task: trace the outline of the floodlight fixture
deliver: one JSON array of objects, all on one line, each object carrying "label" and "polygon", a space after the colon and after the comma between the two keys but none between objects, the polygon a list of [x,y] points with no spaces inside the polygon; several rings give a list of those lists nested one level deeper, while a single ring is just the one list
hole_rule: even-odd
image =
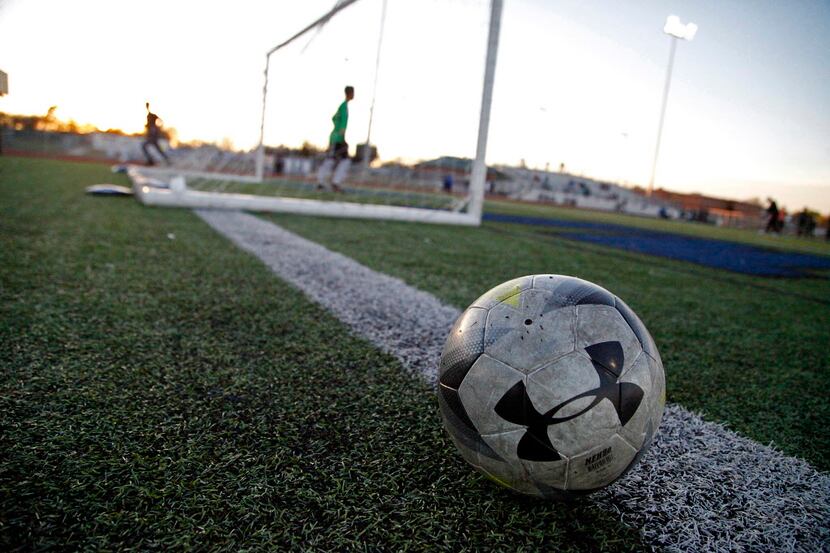
[{"label": "floodlight fixture", "polygon": [[675,53],[678,39],[690,41],[694,38],[699,27],[694,23],[683,24],[678,16],[670,15],[667,19],[663,29],[665,33],[671,36],[671,42],[669,59],[664,87],[663,97],[654,156],[648,191],[649,196],[653,194],[654,183],[664,120],[670,86]]},{"label": "floodlight fixture", "polygon": [[676,38],[683,39],[690,41],[694,38],[698,28],[696,24],[691,22],[687,24],[683,24],[678,16],[670,15],[667,19],[664,28],[664,32]]}]

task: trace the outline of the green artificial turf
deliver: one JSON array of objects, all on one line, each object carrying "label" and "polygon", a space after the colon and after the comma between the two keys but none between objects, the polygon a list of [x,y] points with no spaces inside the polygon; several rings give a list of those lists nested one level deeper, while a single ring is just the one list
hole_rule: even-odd
[{"label": "green artificial turf", "polygon": [[[4,550],[219,550],[546,551],[643,550],[637,532],[584,502],[567,505],[530,500],[502,490],[472,470],[458,456],[442,430],[433,393],[422,381],[406,376],[395,360],[349,334],[342,324],[267,271],[259,261],[235,248],[188,211],[144,208],[129,198],[85,197],[82,187],[98,182],[126,183],[103,166],[0,157],[0,474],[0,548]],[[381,252],[393,250],[391,269],[459,304],[503,276],[473,274],[495,253],[489,245],[518,242],[502,254],[521,273],[536,258],[524,251],[528,238],[507,239],[487,228],[481,230],[291,219],[291,225],[320,238],[347,251],[362,245],[375,265],[383,265]],[[403,262],[403,245],[414,245],[412,264]],[[663,348],[674,362],[681,353],[667,342]],[[553,247],[536,240],[536,253]],[[484,250],[471,252],[461,237]],[[454,245],[458,260],[448,264]]]},{"label": "green artificial turf", "polygon": [[830,340],[830,282],[826,279],[769,279],[735,274],[687,263],[565,240],[539,227],[486,223],[480,228],[266,215],[286,227],[379,271],[393,275],[462,309],[485,291],[499,283],[525,274],[552,273],[572,275],[597,283],[621,297],[639,314],[656,340],[666,369],[668,400],[703,413],[708,420],[726,423],[729,427],[764,444],[773,444],[789,454],[805,458],[821,470],[830,470],[830,435],[826,431],[826,421],[830,419],[830,357],[826,351]]}]

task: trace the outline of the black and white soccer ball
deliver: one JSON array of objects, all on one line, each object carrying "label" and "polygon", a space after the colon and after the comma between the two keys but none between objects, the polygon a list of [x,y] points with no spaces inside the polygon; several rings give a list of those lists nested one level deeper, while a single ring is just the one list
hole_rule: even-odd
[{"label": "black and white soccer ball", "polygon": [[481,296],[457,320],[447,340],[441,359],[438,393],[444,425],[463,457],[474,467],[497,482],[522,493],[545,497],[566,498],[600,489],[615,481],[634,465],[650,443],[661,420],[665,403],[665,378],[661,359],[651,335],[635,313],[620,299],[598,285],[576,278],[558,275],[530,275],[503,283]]}]

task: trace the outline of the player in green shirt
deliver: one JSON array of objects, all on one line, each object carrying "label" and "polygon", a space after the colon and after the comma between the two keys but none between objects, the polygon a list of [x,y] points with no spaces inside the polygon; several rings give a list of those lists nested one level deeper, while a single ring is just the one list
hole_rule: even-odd
[{"label": "player in green shirt", "polygon": [[318,186],[322,188],[328,188],[327,182],[333,168],[334,172],[331,182],[331,187],[336,191],[341,191],[340,185],[347,174],[351,163],[348,151],[348,145],[345,139],[345,134],[348,123],[348,102],[354,98],[354,87],[346,86],[344,91],[345,99],[340,105],[332,118],[334,127],[329,138],[329,146],[326,156],[318,171]]},{"label": "player in green shirt", "polygon": [[330,135],[329,142],[330,147],[334,145],[345,143],[345,133],[348,123],[348,103],[354,96],[354,92],[352,87],[346,87],[345,92],[346,98],[340,105],[337,111],[332,118],[334,129]]}]

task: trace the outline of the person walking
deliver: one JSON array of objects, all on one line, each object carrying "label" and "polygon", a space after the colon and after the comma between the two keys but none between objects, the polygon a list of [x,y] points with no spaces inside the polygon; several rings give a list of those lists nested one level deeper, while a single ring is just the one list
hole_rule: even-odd
[{"label": "person walking", "polygon": [[772,198],[768,198],[769,205],[766,211],[768,216],[767,224],[765,230],[766,233],[773,232],[780,232],[778,227],[779,211],[776,202]]},{"label": "person walking", "polygon": [[345,135],[348,124],[348,104],[354,97],[354,87],[346,86],[344,90],[345,98],[332,117],[333,129],[329,137],[329,146],[325,158],[318,171],[318,188],[329,188],[328,181],[331,176],[331,188],[338,192],[342,191],[341,185],[347,174],[351,163],[348,151],[348,144],[345,139]]},{"label": "person walking", "polygon": [[147,165],[152,166],[156,164],[149,151],[149,147],[153,146],[166,162],[169,166],[171,164],[170,160],[159,144],[159,140],[162,136],[160,118],[155,114],[151,112],[149,101],[145,105],[147,112],[145,131],[145,140],[142,145],[142,149],[147,160]]}]

